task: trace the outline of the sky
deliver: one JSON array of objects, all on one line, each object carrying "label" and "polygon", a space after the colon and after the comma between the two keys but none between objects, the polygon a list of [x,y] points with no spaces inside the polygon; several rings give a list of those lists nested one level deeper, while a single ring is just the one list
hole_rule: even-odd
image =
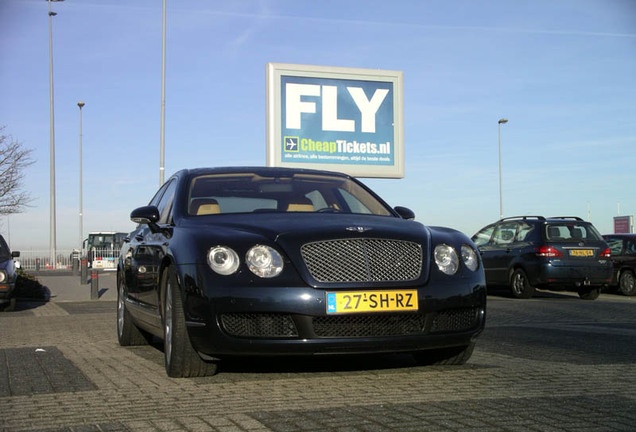
[{"label": "sky", "polygon": [[[636,2],[632,0],[319,0],[167,0],[165,131],[165,178],[184,167],[266,165],[266,66],[268,62],[402,71],[404,75],[404,120],[405,176],[401,179],[361,179],[391,205],[410,207],[425,225],[451,227],[470,235],[499,218],[498,119],[510,120],[501,126],[503,215],[579,216],[590,221],[603,233],[612,233],[614,215],[636,215]],[[52,4],[55,114],[56,249],[79,247],[79,100],[86,102],[82,110],[83,238],[90,231],[131,231],[130,210],[148,203],[159,186],[161,116],[162,2],[158,0],[67,0]],[[5,133],[31,150],[35,163],[26,169],[23,188],[34,199],[24,213],[0,218],[0,230],[14,250],[50,249],[49,5],[43,0],[0,0],[0,123]]]}]

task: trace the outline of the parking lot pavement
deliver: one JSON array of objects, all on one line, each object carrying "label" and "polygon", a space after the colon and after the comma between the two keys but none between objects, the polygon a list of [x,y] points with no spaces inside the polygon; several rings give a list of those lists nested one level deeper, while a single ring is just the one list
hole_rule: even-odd
[{"label": "parking lot pavement", "polygon": [[[38,280],[39,282],[47,288],[50,294],[50,299],[54,301],[83,301],[92,299],[92,289],[96,292],[98,300],[116,300],[117,296],[116,277],[116,272],[108,270],[100,270],[91,272],[89,269],[85,280],[69,271],[51,271],[31,272]],[[92,276],[96,278],[95,286],[93,289],[91,280]]]},{"label": "parking lot pavement", "polygon": [[161,346],[119,347],[115,338],[116,305],[113,300],[85,301],[19,302],[16,312],[0,313],[0,431],[274,431],[278,432],[311,431],[628,431],[636,430],[636,298],[603,294],[598,301],[581,301],[576,296],[551,294],[525,301],[489,296],[488,324],[468,365],[456,367],[420,367],[407,355],[277,359],[243,358],[224,362],[216,376],[191,379],[168,379],[163,368]]}]

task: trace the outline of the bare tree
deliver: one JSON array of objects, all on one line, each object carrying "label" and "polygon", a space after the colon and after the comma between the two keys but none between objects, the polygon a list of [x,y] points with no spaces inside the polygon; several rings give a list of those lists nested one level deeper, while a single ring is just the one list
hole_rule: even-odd
[{"label": "bare tree", "polygon": [[10,136],[4,135],[5,126],[0,126],[0,214],[8,215],[23,212],[25,208],[32,200],[29,194],[21,190],[23,185],[24,173],[24,169],[35,162],[31,157],[32,150],[23,148],[22,143],[16,141]]}]

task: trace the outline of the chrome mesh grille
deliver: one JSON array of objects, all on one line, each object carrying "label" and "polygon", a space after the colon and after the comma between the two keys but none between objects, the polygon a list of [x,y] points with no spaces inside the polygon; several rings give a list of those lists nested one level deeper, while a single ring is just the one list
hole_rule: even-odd
[{"label": "chrome mesh grille", "polygon": [[304,261],[312,277],[319,282],[332,283],[411,281],[420,277],[422,265],[422,249],[418,243],[398,240],[376,239],[342,239],[308,243],[302,246],[301,251]]}]

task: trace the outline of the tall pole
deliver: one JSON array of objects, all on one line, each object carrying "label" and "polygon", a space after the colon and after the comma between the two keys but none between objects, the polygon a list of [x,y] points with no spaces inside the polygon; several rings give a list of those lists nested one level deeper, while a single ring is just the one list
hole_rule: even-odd
[{"label": "tall pole", "polygon": [[83,249],[82,248],[83,238],[83,193],[82,184],[83,180],[82,163],[82,109],[85,105],[84,101],[79,101],[77,105],[78,105],[79,109],[79,250]]},{"label": "tall pole", "polygon": [[163,0],[162,15],[162,80],[161,103],[161,121],[160,144],[160,156],[159,179],[159,187],[164,183],[164,177],[165,165],[164,161],[165,147],[165,73],[166,65],[165,67],[166,51],[166,0]]},{"label": "tall pole", "polygon": [[55,267],[56,257],[56,212],[55,193],[56,189],[55,184],[55,143],[54,120],[54,95],[53,72],[53,55],[52,32],[52,17],[58,14],[51,10],[51,1],[64,1],[62,0],[47,0],[49,7],[49,73],[50,95],[50,249],[49,264]]},{"label": "tall pole", "polygon": [[503,217],[503,206],[502,185],[502,169],[501,146],[501,125],[507,123],[508,119],[503,118],[498,120],[498,130],[499,152],[499,189],[500,219],[504,218]]}]

